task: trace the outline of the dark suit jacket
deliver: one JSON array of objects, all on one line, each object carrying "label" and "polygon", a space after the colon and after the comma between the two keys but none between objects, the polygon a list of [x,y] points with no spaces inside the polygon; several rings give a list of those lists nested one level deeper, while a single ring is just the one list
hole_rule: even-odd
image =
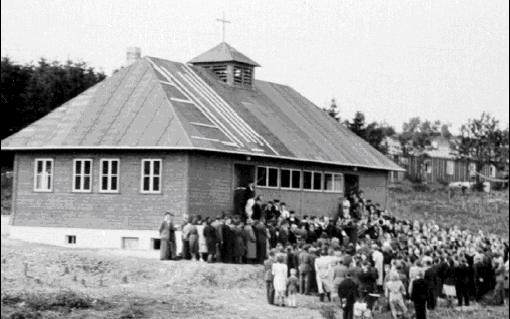
[{"label": "dark suit jacket", "polygon": [[426,282],[423,278],[419,278],[414,280],[412,286],[412,291],[411,298],[413,302],[418,303],[425,303],[427,299],[428,295],[428,286]]},{"label": "dark suit jacket", "polygon": [[175,230],[174,226],[172,222],[167,222],[163,221],[159,229],[160,236],[161,240],[165,240],[171,242],[175,242]]},{"label": "dark suit jacket", "polygon": [[343,298],[347,299],[347,303],[346,303],[348,307],[353,306],[358,296],[358,287],[356,283],[350,278],[346,278],[339,284],[338,289],[338,296],[343,299]]}]

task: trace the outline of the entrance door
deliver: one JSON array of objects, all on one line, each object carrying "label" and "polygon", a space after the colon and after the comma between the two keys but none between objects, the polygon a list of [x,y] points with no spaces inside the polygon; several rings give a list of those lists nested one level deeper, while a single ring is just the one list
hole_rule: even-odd
[{"label": "entrance door", "polygon": [[353,192],[358,192],[359,190],[359,175],[351,174],[344,174],[344,192],[345,196],[349,196]]},{"label": "entrance door", "polygon": [[245,205],[244,193],[246,189],[250,183],[254,182],[255,178],[255,166],[251,165],[241,164],[234,164],[234,183],[233,210],[235,214],[241,214],[243,209]]}]

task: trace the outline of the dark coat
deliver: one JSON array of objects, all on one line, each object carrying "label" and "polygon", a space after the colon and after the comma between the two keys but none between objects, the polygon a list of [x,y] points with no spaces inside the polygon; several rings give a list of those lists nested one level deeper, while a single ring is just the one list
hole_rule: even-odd
[{"label": "dark coat", "polygon": [[412,286],[411,300],[415,303],[421,304],[425,303],[428,297],[428,286],[426,281],[422,278],[418,278],[413,281]]},{"label": "dark coat", "polygon": [[356,283],[350,278],[346,278],[339,284],[338,289],[338,296],[342,299],[346,299],[347,308],[353,306],[355,302],[358,297],[358,287]]},{"label": "dark coat", "polygon": [[168,242],[175,242],[175,228],[173,223],[171,222],[167,222],[163,221],[159,229],[160,236],[161,240],[164,240]]},{"label": "dark coat", "polygon": [[260,219],[262,216],[262,208],[259,204],[255,203],[252,207],[252,216],[251,218],[255,220],[260,220]]},{"label": "dark coat", "polygon": [[214,254],[216,250],[216,243],[218,242],[216,229],[212,226],[207,224],[204,228],[204,235],[206,242],[207,250],[209,254]]}]

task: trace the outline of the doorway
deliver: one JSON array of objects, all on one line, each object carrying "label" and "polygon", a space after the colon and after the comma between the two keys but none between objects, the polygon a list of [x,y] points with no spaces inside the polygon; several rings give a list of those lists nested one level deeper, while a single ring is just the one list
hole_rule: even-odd
[{"label": "doorway", "polygon": [[359,175],[353,174],[344,174],[344,195],[349,197],[352,192],[358,192],[359,190]]},{"label": "doorway", "polygon": [[234,214],[242,214],[244,207],[246,204],[245,191],[249,184],[255,181],[255,166],[251,165],[243,164],[234,164],[234,183],[233,210]]}]

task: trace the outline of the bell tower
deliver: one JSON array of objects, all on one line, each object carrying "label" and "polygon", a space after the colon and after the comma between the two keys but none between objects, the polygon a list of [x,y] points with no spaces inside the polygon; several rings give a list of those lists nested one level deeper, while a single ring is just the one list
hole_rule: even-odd
[{"label": "bell tower", "polygon": [[209,70],[216,75],[219,80],[233,87],[252,88],[255,71],[255,67],[261,66],[225,42],[221,42],[220,44],[187,62],[195,66],[199,66]]}]

